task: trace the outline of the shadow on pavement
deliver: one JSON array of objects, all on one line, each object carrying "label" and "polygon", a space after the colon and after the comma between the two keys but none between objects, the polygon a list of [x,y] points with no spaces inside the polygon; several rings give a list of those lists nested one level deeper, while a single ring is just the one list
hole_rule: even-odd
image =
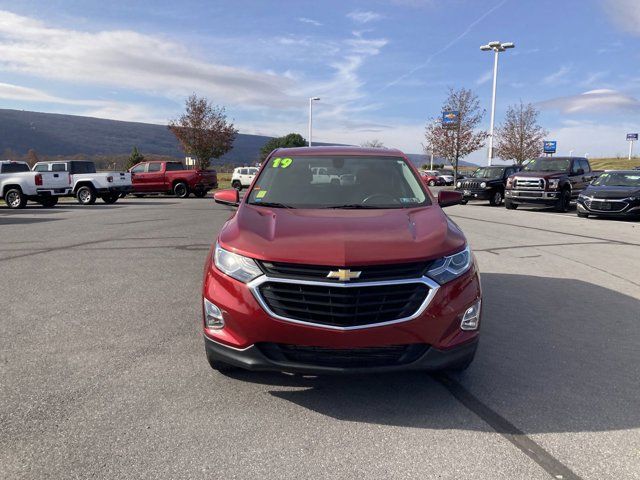
[{"label": "shadow on pavement", "polygon": [[[482,278],[484,293],[484,314],[480,347],[475,362],[465,373],[452,376],[462,387],[527,433],[607,431],[640,427],[640,409],[637,404],[640,393],[640,301],[609,289],[577,280],[501,274],[484,274]],[[420,428],[472,428],[452,411],[459,406],[452,396],[426,373],[410,373],[362,376],[327,377],[307,377],[273,373],[238,372],[232,375],[236,380],[253,382],[286,388],[271,390],[272,395],[325,415],[343,420]]]}]

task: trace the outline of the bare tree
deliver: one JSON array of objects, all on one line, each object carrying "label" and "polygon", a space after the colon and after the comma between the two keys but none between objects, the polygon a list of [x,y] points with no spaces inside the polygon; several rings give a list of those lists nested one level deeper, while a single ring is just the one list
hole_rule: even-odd
[{"label": "bare tree", "polygon": [[29,149],[27,153],[27,158],[26,160],[29,166],[32,167],[38,162],[40,161],[36,151],[33,149]]},{"label": "bare tree", "polygon": [[514,160],[518,165],[522,165],[524,161],[538,156],[542,153],[543,147],[543,138],[549,133],[538,124],[538,119],[539,111],[531,104],[523,104],[521,100],[519,104],[509,106],[504,121],[498,128],[496,132],[497,142],[496,155],[505,160]]},{"label": "bare tree", "polygon": [[205,98],[200,98],[193,94],[186,101],[186,112],[176,120],[170,122],[168,128],[177,138],[186,154],[196,158],[198,168],[205,169],[209,166],[210,158],[219,158],[233,148],[233,143],[238,132],[232,123],[228,122],[224,107],[214,106]]},{"label": "bare tree", "polygon": [[361,145],[362,147],[373,148],[384,148],[384,146],[383,142],[377,139],[374,139],[363,142]]},{"label": "bare tree", "polygon": [[485,141],[488,136],[488,132],[476,130],[484,116],[485,112],[480,106],[477,95],[470,90],[464,88],[457,90],[450,88],[448,96],[442,107],[442,111],[458,111],[458,123],[453,128],[443,125],[440,118],[431,120],[427,125],[425,131],[425,152],[432,152],[436,155],[443,157],[454,166],[454,183],[457,179],[458,167],[459,160],[484,146]]}]

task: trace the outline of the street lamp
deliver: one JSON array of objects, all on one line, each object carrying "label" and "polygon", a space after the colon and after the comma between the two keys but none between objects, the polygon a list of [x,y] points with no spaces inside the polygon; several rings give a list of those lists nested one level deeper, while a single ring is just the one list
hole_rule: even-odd
[{"label": "street lamp", "polygon": [[510,42],[505,42],[493,41],[480,47],[481,51],[494,51],[494,66],[493,89],[491,113],[489,141],[488,156],[488,165],[491,166],[493,154],[493,143],[494,127],[495,113],[496,93],[497,83],[498,61],[498,54],[505,51],[506,49],[510,49],[515,47],[514,43]]},{"label": "street lamp", "polygon": [[312,125],[313,119],[312,121],[313,113],[313,102],[315,101],[319,101],[321,97],[310,97],[309,100],[309,112],[308,133],[308,146],[311,147],[312,145]]}]

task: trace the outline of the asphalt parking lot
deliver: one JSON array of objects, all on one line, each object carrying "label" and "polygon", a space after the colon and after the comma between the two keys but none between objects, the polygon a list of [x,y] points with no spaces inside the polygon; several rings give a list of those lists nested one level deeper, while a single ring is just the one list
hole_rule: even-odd
[{"label": "asphalt parking lot", "polygon": [[640,467],[640,222],[579,219],[573,214],[494,208],[482,203],[451,207],[446,211],[464,230],[480,263],[485,299],[482,337],[477,359],[466,373],[450,377],[413,374],[321,378],[246,372],[226,376],[213,372],[205,360],[200,329],[200,288],[204,257],[231,210],[206,199],[125,199],[116,204],[85,207],[70,202],[49,210],[36,207],[17,212],[0,207],[0,329],[0,478],[240,478],[639,479]]}]

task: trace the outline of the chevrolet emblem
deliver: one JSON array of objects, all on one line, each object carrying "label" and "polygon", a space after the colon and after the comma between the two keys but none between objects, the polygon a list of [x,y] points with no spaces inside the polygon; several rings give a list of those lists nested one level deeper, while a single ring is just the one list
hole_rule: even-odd
[{"label": "chevrolet emblem", "polygon": [[343,282],[350,281],[351,279],[355,279],[359,278],[362,272],[360,271],[352,271],[348,269],[339,269],[336,271],[330,271],[326,278],[338,279]]}]

